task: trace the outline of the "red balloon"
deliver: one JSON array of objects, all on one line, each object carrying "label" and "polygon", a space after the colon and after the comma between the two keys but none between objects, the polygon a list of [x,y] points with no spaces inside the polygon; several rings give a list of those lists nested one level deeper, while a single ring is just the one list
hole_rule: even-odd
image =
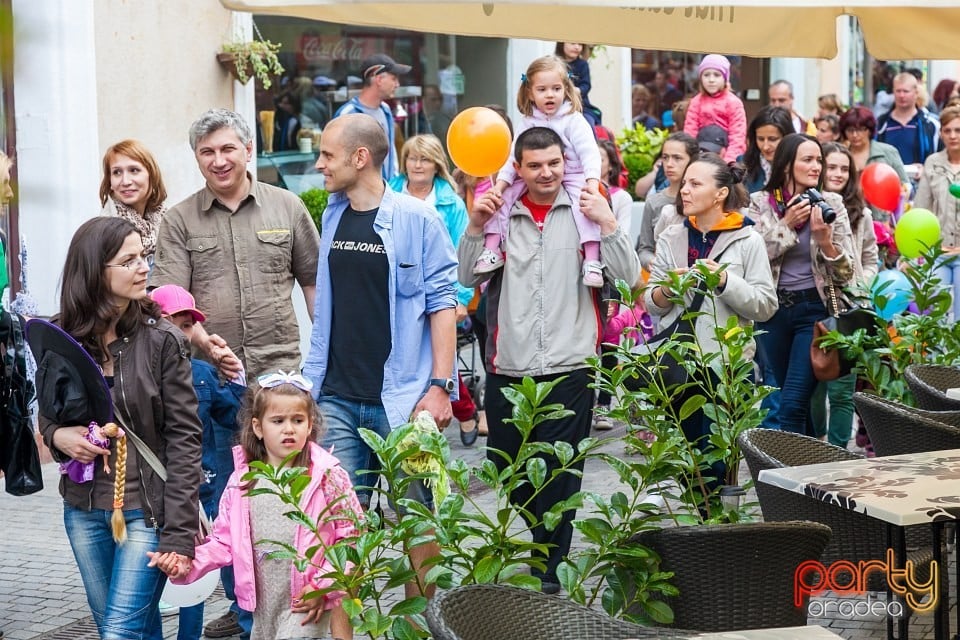
[{"label": "red balloon", "polygon": [[879,163],[871,163],[863,170],[860,177],[860,183],[864,196],[868,203],[886,211],[896,211],[900,203],[901,193],[901,182],[895,170],[887,164]]}]

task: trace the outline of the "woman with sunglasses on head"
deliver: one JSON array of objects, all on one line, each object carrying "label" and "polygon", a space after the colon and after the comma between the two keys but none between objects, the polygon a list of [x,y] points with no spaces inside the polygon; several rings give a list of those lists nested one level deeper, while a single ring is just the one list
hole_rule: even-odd
[{"label": "woman with sunglasses on head", "polygon": [[800,433],[807,432],[810,399],[817,382],[809,359],[814,323],[827,316],[827,286],[831,284],[840,290],[852,284],[856,273],[852,232],[843,199],[835,193],[822,193],[823,157],[819,142],[814,137],[802,134],[790,134],[781,141],[774,156],[769,180],[763,190],[751,195],[749,214],[764,238],[777,291],[779,309],[769,321],[757,324],[765,333],[759,337],[766,360],[781,388],[777,417],[782,430]]},{"label": "woman with sunglasses on head", "polygon": [[131,222],[141,234],[147,259],[152,267],[160,222],[165,211],[165,202],[167,195],[158,164],[153,156],[140,141],[127,139],[107,148],[103,158],[103,173],[99,194],[104,214],[116,215]]},{"label": "woman with sunglasses on head", "polygon": [[[160,308],[146,295],[148,266],[141,234],[133,224],[121,218],[100,216],[81,224],[68,247],[62,279],[59,326],[73,337],[98,366],[110,388],[114,417],[133,433],[103,446],[90,442],[90,424],[57,424],[56,403],[47,402],[45,360],[41,360],[37,380],[40,393],[40,430],[54,457],[61,462],[95,463],[89,476],[61,475],[60,490],[64,500],[64,522],[100,637],[160,640],[163,636],[158,605],[166,578],[158,569],[147,566],[147,552],[159,551],[192,559],[198,526],[198,487],[201,482],[201,428],[188,351],[183,334],[161,316]],[[163,479],[163,467],[176,469]]]}]

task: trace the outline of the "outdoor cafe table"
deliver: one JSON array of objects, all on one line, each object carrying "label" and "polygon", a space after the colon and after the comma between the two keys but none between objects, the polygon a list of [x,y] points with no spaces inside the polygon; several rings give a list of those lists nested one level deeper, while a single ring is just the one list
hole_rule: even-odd
[{"label": "outdoor cafe table", "polygon": [[[892,528],[923,524],[933,524],[934,558],[942,571],[948,571],[943,561],[940,542],[944,523],[960,519],[960,449],[904,455],[859,459],[836,462],[762,470],[758,477],[759,481],[882,520],[890,525],[887,532],[892,533]],[[941,595],[936,609],[935,638],[941,640],[949,633],[949,590]],[[960,561],[955,584],[958,599],[960,603]],[[958,604],[958,626],[960,626],[960,604]]]},{"label": "outdoor cafe table", "polygon": [[706,633],[693,636],[692,640],[831,640],[843,637],[825,628],[814,625],[807,626],[776,628],[742,631]]}]

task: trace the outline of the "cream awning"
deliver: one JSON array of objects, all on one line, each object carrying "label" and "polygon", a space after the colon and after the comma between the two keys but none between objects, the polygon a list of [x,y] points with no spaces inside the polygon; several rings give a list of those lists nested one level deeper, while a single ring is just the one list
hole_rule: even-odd
[{"label": "cream awning", "polygon": [[495,37],[510,37],[582,42],[638,48],[733,54],[767,57],[779,56],[833,58],[837,54],[836,19],[843,14],[854,14],[860,21],[868,50],[878,59],[960,59],[960,7],[956,1],[922,0],[910,6],[888,6],[881,0],[829,6],[809,1],[785,0],[775,3],[743,0],[736,6],[698,5],[682,0],[505,0],[489,3],[461,0],[422,2],[371,0],[220,0],[224,7],[237,11],[302,17],[337,23],[395,28],[426,32]]}]

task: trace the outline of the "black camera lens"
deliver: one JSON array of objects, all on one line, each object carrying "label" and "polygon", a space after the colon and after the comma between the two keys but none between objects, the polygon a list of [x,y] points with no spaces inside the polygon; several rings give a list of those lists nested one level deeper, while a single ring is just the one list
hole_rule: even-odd
[{"label": "black camera lens", "polygon": [[812,205],[819,205],[823,221],[828,224],[832,224],[836,219],[837,215],[834,209],[827,204],[820,193],[815,188],[808,188],[803,194],[804,198]]}]

